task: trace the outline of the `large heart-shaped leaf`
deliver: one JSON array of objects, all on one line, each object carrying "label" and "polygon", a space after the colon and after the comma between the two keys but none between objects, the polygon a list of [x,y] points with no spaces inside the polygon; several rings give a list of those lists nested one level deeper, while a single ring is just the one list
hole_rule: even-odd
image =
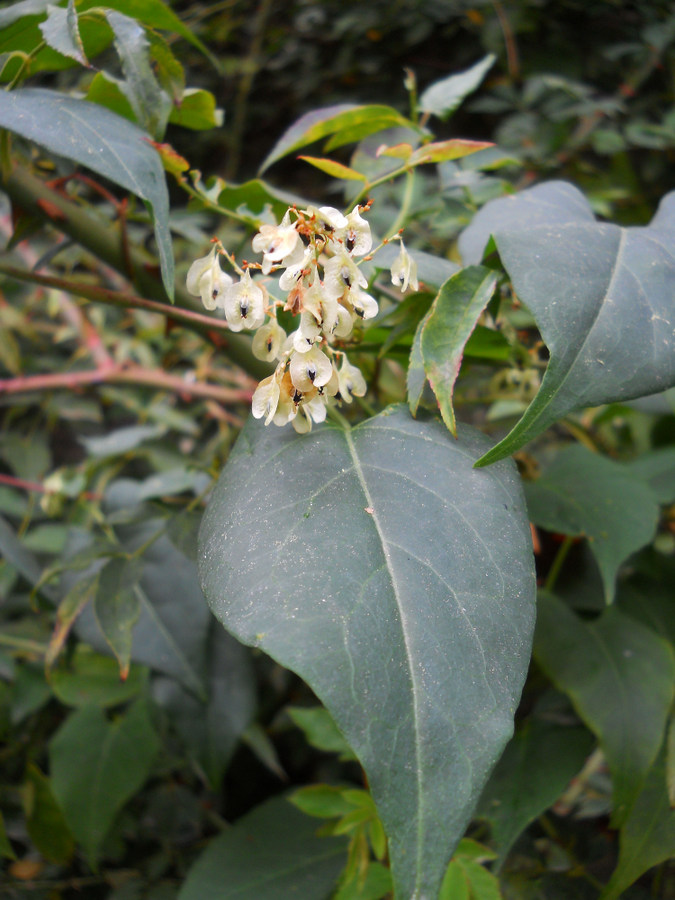
[{"label": "large heart-shaped leaf", "polygon": [[650,226],[626,228],[595,221],[585,197],[572,186],[555,182],[535,187],[515,197],[503,198],[486,204],[460,239],[460,248],[467,262],[478,262],[492,234],[518,297],[533,313],[551,356],[540,390],[513,430],[479,462],[483,465],[511,454],[567,413],[582,407],[629,399],[661,391],[675,384],[675,192],[665,196]]},{"label": "large heart-shaped leaf", "polygon": [[162,164],[159,156],[150,144],[148,135],[131,122],[98,105],[50,90],[26,88],[9,92],[0,92],[0,125],[60,155],[85,166],[143,199],[152,214],[164,286],[170,298],[174,292],[174,265],[171,239],[168,223],[169,200]]},{"label": "large heart-shaped leaf", "polygon": [[512,719],[527,668],[534,611],[534,584],[530,534],[518,477],[508,462],[485,471],[472,468],[488,441],[473,429],[461,428],[457,442],[450,437],[441,421],[413,421],[405,407],[394,407],[354,428],[328,425],[303,437],[250,420],[237,442],[208,507],[201,530],[201,575],[204,591],[215,614],[242,642],[259,647],[302,676],[321,698],[362,762],[388,836],[396,896],[402,900],[436,899],[450,854],[463,832],[488,773],[512,731]]}]

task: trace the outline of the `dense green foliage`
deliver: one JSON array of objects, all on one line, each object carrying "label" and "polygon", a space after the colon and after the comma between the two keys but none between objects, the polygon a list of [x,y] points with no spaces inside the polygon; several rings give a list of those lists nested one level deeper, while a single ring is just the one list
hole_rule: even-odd
[{"label": "dense green foliage", "polygon": [[124,900],[463,900],[668,897],[675,887],[675,291],[675,19],[667,2],[416,1],[166,4],[160,0],[27,0],[0,9],[0,418],[0,890],[9,897]]}]

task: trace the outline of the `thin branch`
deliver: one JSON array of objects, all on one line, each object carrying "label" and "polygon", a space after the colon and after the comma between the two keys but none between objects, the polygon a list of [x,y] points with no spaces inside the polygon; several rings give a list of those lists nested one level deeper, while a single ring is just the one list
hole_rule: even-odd
[{"label": "thin branch", "polygon": [[0,396],[59,389],[67,389],[72,390],[83,386],[107,383],[126,384],[137,386],[153,387],[186,396],[212,399],[225,404],[251,401],[253,389],[238,389],[188,380],[182,376],[171,375],[163,371],[134,365],[125,367],[119,366],[74,372],[26,376],[0,380]]}]

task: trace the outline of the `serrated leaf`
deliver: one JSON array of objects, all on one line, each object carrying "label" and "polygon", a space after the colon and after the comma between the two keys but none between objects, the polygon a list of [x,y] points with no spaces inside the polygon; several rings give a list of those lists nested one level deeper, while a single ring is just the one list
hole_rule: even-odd
[{"label": "serrated leaf", "polygon": [[301,155],[298,158],[306,162],[324,172],[334,178],[339,179],[355,180],[364,182],[368,180],[365,175],[347,166],[329,159]]},{"label": "serrated leaf", "polygon": [[51,5],[47,7],[47,17],[39,27],[46,43],[53,49],[60,53],[73,59],[85,67],[89,67],[89,63],[86,57],[79,31],[77,12],[75,8],[74,0],[69,1],[66,9]]},{"label": "serrated leaf", "polygon": [[526,484],[525,489],[530,517],[534,523],[550,531],[573,536],[585,536],[601,572],[606,602],[612,603],[617,572],[621,564],[633,553],[651,541],[657,529],[659,511],[651,490],[644,484],[632,477],[623,466],[580,445],[572,445],[561,450],[538,480]]},{"label": "serrated leaf", "polygon": [[147,779],[159,747],[159,740],[152,725],[146,703],[140,699],[122,715],[110,723],[98,707],[85,707],[72,714],[55,734],[49,746],[53,790],[62,808],[72,832],[84,849],[90,864],[95,868],[99,849],[117,813]]},{"label": "serrated leaf", "polygon": [[514,452],[557,420],[578,408],[634,398],[664,390],[675,383],[675,331],[673,320],[675,289],[675,192],[665,196],[650,226],[625,228],[595,221],[588,203],[580,192],[565,183],[553,182],[486,204],[460,238],[459,247],[467,262],[479,261],[489,236],[493,234],[502,261],[512,281],[515,292],[533,314],[551,356],[540,390],[514,429],[480,461],[481,466]]},{"label": "serrated leaf", "polygon": [[640,623],[611,607],[593,622],[585,623],[559,600],[551,596],[543,596],[539,602],[534,649],[535,658],[559,689],[568,694],[581,718],[599,740],[609,765],[613,783],[613,805],[612,822],[616,827],[626,819],[662,744],[667,716],[672,702],[675,683],[675,657],[669,645]]},{"label": "serrated leaf", "polygon": [[190,870],[177,900],[288,900],[291,896],[305,900],[324,900],[330,893],[344,863],[346,841],[336,838],[321,838],[316,836],[316,821],[296,809],[283,797],[277,797],[257,807],[212,841]]},{"label": "serrated leaf", "polygon": [[171,237],[168,225],[169,201],[161,159],[148,143],[146,134],[134,124],[95,104],[49,90],[34,88],[23,88],[9,92],[0,91],[0,125],[44,147],[50,151],[80,163],[143,199],[152,215],[164,286],[169,297],[174,298],[174,266]]},{"label": "serrated leaf", "polygon": [[509,465],[479,473],[471,465],[486,443],[484,436],[465,428],[455,442],[439,421],[413,421],[404,407],[395,407],[353,429],[330,424],[302,437],[249,420],[232,452],[206,512],[201,533],[201,575],[204,592],[216,616],[243,642],[260,647],[306,680],[334,718],[363,765],[388,837],[397,897],[408,899],[436,896],[452,847],[461,837],[488,772],[512,731],[512,718],[527,668],[533,613],[533,573],[530,535],[517,476]]},{"label": "serrated leaf", "polygon": [[496,283],[496,274],[485,268],[476,266],[463,269],[444,283],[432,304],[421,333],[421,348],[425,373],[435,394],[443,420],[452,434],[456,437],[456,424],[452,400],[455,382],[460,370],[464,348],[479,318],[493,294]]},{"label": "serrated leaf", "polygon": [[[332,135],[338,136],[340,132],[349,132],[349,140],[357,140],[382,129],[396,126],[411,127],[411,123],[390,106],[339,104],[306,113],[291,126],[281,137],[265,160],[260,170],[261,173],[279,159],[300,148]],[[337,144],[333,142],[330,148],[341,145],[339,139]]]},{"label": "serrated leaf", "polygon": [[156,140],[163,136],[172,106],[171,97],[160,87],[150,63],[150,44],[146,37],[145,30],[135,19],[113,10],[105,10],[106,18],[114,34],[114,45],[120,60],[125,79],[117,83],[133,109],[137,123]]},{"label": "serrated leaf", "polygon": [[615,900],[648,869],[670,859],[675,853],[675,810],[670,807],[666,785],[664,760],[662,753],[650,772],[643,789],[622,828],[620,836],[620,848],[617,866],[608,884],[600,896],[600,900]]},{"label": "serrated leaf", "polygon": [[455,74],[434,83],[425,90],[420,97],[418,106],[421,111],[431,113],[443,119],[447,118],[459,106],[463,99],[478,87],[497,58],[493,53],[488,55],[468,69],[463,72]]},{"label": "serrated leaf", "polygon": [[580,770],[593,745],[592,735],[586,729],[565,727],[536,720],[527,723],[511,740],[494,770],[481,798],[477,815],[490,821],[492,842],[499,851],[497,868],[501,867],[514,841],[528,825],[555,803],[570,781]]}]

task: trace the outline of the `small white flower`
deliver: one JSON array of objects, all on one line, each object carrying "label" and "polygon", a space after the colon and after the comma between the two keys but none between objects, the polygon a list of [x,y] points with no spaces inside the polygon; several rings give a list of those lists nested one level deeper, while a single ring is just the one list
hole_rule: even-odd
[{"label": "small white flower", "polygon": [[325,398],[315,391],[310,397],[304,396],[297,406],[297,414],[292,420],[293,428],[299,433],[307,433],[311,430],[313,421],[317,423],[325,421],[326,415],[326,405]]},{"label": "small white flower", "polygon": [[343,250],[326,262],[324,269],[324,285],[327,296],[337,299],[343,296],[345,291],[355,285],[362,287],[367,287],[367,280],[359,268],[347,253]]},{"label": "small white flower", "polygon": [[342,241],[347,253],[351,256],[364,256],[369,252],[372,246],[372,238],[369,223],[360,216],[358,204],[346,218],[346,227],[337,232],[336,237]]},{"label": "small white flower", "polygon": [[[310,246],[303,250],[300,260],[291,265],[288,265],[279,280],[279,285],[282,290],[289,291],[299,282],[305,270],[311,267],[314,249]],[[299,247],[303,247],[301,242]]]},{"label": "small white flower", "polygon": [[366,394],[367,388],[365,380],[360,370],[348,362],[345,356],[338,374],[339,382],[339,394],[341,399],[350,404],[353,396],[357,396],[361,397]]},{"label": "small white flower", "polygon": [[370,295],[356,288],[351,288],[347,297],[353,307],[355,314],[362,319],[369,319],[376,316],[379,308],[376,300]]},{"label": "small white flower", "polygon": [[265,425],[267,426],[276,414],[280,396],[280,388],[278,379],[275,373],[260,382],[253,395],[252,402],[252,415],[256,418],[260,418],[265,417]]},{"label": "small white flower", "polygon": [[321,329],[315,318],[311,312],[306,311],[301,314],[300,326],[293,334],[293,346],[296,351],[300,353],[307,353],[320,338],[321,334]]},{"label": "small white flower", "polygon": [[[299,236],[294,223],[290,219],[290,209],[285,215],[280,225],[263,224],[257,234],[253,237],[252,244],[254,251],[263,254],[262,272],[267,275],[274,264],[280,263],[292,254],[298,246]],[[299,245],[302,251],[301,241]]]},{"label": "small white flower", "polygon": [[290,360],[290,375],[293,384],[298,391],[304,393],[327,384],[332,374],[332,363],[315,343],[307,353],[294,353]]},{"label": "small white flower", "polygon": [[400,253],[392,265],[391,270],[391,276],[392,284],[401,287],[401,293],[405,292],[409,286],[415,291],[419,290],[419,285],[417,275],[417,264],[410,256],[407,251],[402,240],[400,242]]},{"label": "small white flower", "polygon": [[252,345],[252,351],[255,357],[266,362],[270,362],[279,358],[281,347],[286,339],[286,333],[278,324],[276,319],[271,319],[268,323],[259,328],[253,338]]},{"label": "small white flower", "polygon": [[250,271],[246,270],[240,282],[229,287],[225,293],[224,304],[226,319],[232,331],[240,331],[244,328],[254,330],[258,328],[263,324],[265,316],[264,305],[264,297],[262,289],[252,281]]},{"label": "small white flower", "polygon": [[317,209],[315,206],[310,206],[303,211],[308,218],[314,217],[319,230],[329,235],[339,231],[347,226],[347,219],[340,211],[332,207],[323,206]]},{"label": "small white flower", "polygon": [[215,245],[208,255],[193,262],[187,274],[186,283],[188,292],[195,296],[200,296],[204,307],[208,310],[214,310],[217,306],[222,305],[222,295],[226,288],[232,284],[233,278],[221,270],[218,253],[218,249]]},{"label": "small white flower", "polygon": [[337,320],[332,332],[332,336],[338,339],[347,339],[351,334],[356,316],[343,306],[339,304],[338,311]]}]

